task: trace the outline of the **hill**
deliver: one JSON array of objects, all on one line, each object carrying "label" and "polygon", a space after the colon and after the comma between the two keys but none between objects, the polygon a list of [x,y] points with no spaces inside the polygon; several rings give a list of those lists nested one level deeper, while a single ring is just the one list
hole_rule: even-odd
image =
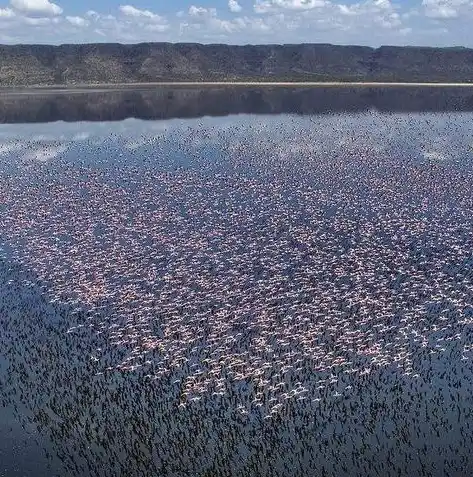
[{"label": "hill", "polygon": [[209,45],[185,43],[146,43],[130,45],[104,44],[51,45],[0,45],[0,86],[23,86],[65,84],[121,83],[167,81],[363,81],[430,82],[473,82],[473,49],[461,48],[396,47],[384,46],[377,48],[358,46],[339,46],[327,44],[269,45]]}]

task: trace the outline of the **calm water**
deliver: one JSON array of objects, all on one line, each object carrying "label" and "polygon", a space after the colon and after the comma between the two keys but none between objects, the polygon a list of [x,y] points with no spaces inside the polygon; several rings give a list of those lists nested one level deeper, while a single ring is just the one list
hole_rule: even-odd
[{"label": "calm water", "polygon": [[170,90],[92,94],[1,97],[4,124],[0,125],[0,215],[0,476],[354,476],[473,476],[472,358],[473,290],[473,94],[470,90],[346,90]]}]

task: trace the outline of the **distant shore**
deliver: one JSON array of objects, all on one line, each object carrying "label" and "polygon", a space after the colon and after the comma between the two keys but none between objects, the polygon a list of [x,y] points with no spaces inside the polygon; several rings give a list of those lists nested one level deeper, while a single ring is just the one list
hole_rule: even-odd
[{"label": "distant shore", "polygon": [[290,87],[299,88],[332,87],[342,88],[355,87],[383,88],[390,87],[408,87],[447,88],[460,87],[473,88],[473,82],[469,83],[459,82],[446,83],[438,82],[292,82],[286,81],[278,82],[274,81],[256,82],[251,82],[223,81],[221,82],[158,82],[136,83],[115,83],[52,85],[22,86],[0,86],[0,94],[12,95],[19,94],[50,93],[72,93],[118,91],[128,89],[136,90],[143,89],[152,89],[164,87],[174,87],[179,88],[186,87],[190,88],[227,87]]},{"label": "distant shore", "polygon": [[407,46],[381,46],[377,48],[357,45],[340,45],[307,43],[297,44],[238,45],[158,42],[154,43],[130,44],[104,43],[56,45],[0,45],[0,56],[2,63],[0,70],[0,91],[2,87],[35,88],[37,84],[42,89],[92,90],[163,87],[266,87],[371,87],[422,86],[445,87],[473,85],[473,49],[459,47],[449,48]]}]

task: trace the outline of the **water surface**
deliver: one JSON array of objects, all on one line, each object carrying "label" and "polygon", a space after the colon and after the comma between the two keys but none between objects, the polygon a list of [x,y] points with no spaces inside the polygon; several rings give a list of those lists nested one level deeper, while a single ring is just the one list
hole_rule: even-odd
[{"label": "water surface", "polygon": [[[472,255],[473,115],[468,97],[453,92],[393,91],[361,98],[345,90],[328,97],[308,91],[303,102],[294,92],[241,91],[228,93],[228,100],[206,107],[175,107],[181,92],[157,91],[148,111],[118,102],[113,114],[107,105],[118,98],[91,95],[28,100],[0,126],[1,287],[1,475],[173,475],[268,475],[472,475],[471,392]],[[221,92],[205,91],[209,97],[225,98]],[[104,109],[114,121],[99,121]],[[378,104],[395,104],[384,111]]]}]

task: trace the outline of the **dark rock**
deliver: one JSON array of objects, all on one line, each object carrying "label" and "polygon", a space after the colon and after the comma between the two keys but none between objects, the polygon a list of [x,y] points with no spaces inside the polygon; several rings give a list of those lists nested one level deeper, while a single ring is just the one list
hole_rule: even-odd
[{"label": "dark rock", "polygon": [[144,43],[132,45],[112,44],[89,44],[53,46],[45,45],[0,45],[0,86],[23,86],[62,84],[131,83],[170,81],[382,81],[468,82],[473,81],[473,49],[463,48],[396,47],[386,46],[375,48],[357,46],[339,46],[326,44],[268,45],[209,45],[186,43]]}]

